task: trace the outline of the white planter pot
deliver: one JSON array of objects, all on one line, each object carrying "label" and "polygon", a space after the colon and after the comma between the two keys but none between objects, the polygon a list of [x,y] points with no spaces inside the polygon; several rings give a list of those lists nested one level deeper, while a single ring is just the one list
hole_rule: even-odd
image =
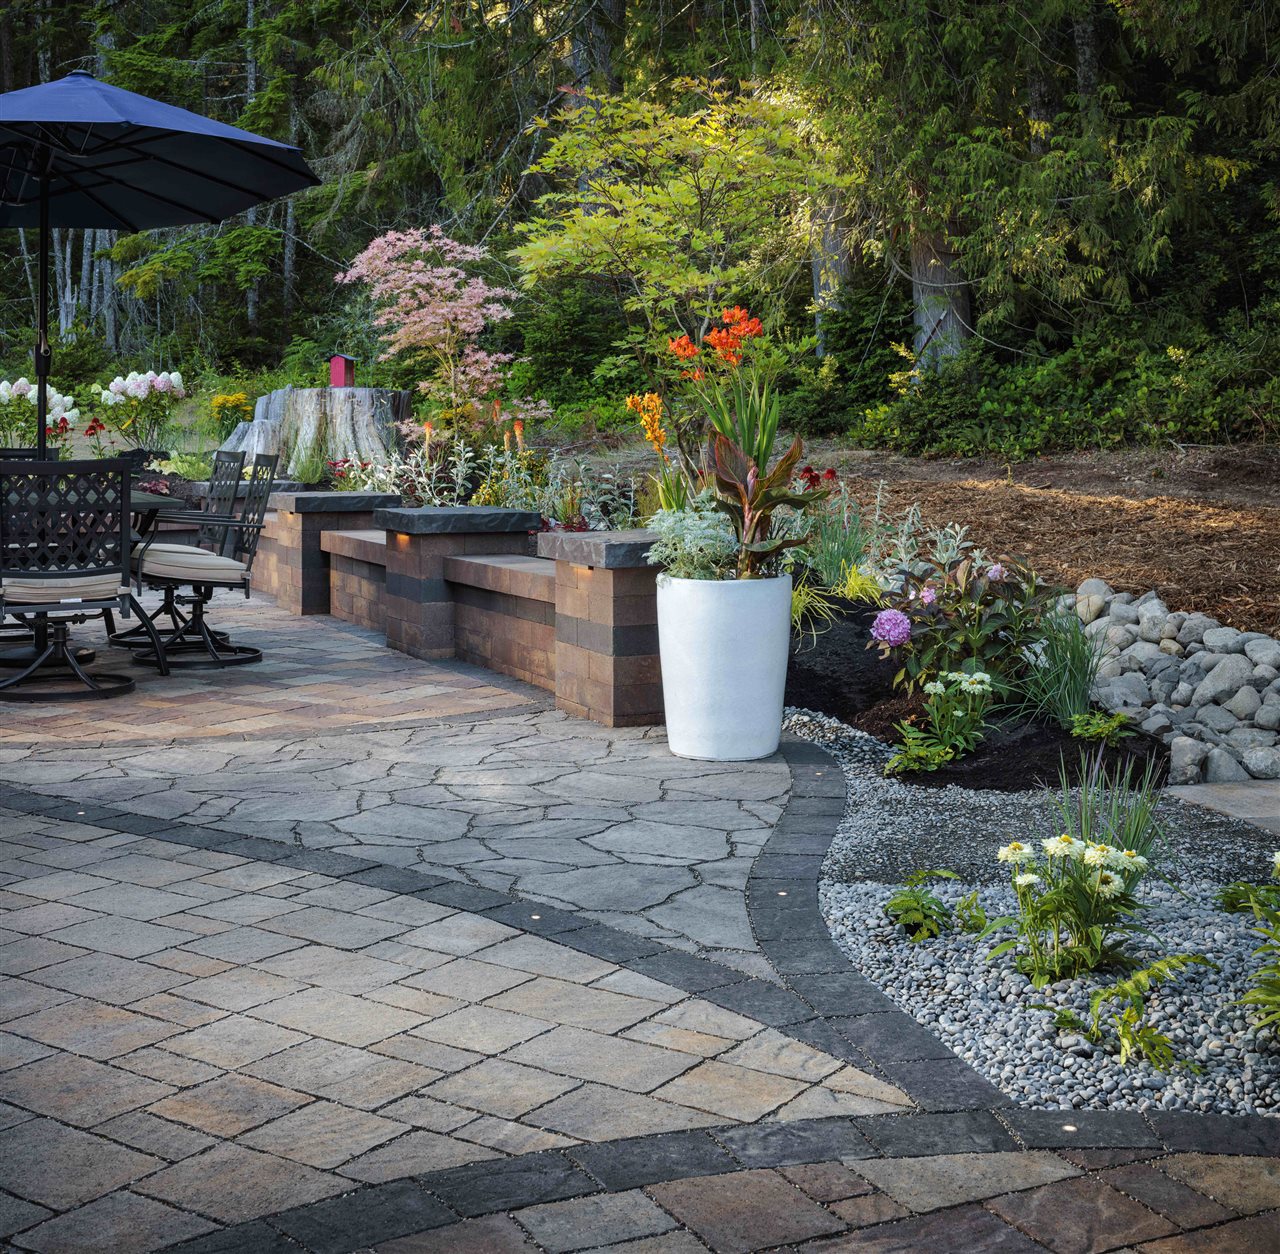
[{"label": "white planter pot", "polygon": [[775,753],[780,737],[790,636],[792,583],[789,575],[766,579],[717,581],[680,579],[660,574],[657,580],[657,613],[666,723],[670,750],[678,756],[715,761],[754,760]]}]

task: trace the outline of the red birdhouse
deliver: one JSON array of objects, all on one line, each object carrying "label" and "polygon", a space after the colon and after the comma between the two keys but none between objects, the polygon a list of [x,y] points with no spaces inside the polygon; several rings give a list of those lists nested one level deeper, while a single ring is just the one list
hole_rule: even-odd
[{"label": "red birdhouse", "polygon": [[355,358],[340,354],[333,354],[330,358],[330,387],[353,387],[355,374]]}]

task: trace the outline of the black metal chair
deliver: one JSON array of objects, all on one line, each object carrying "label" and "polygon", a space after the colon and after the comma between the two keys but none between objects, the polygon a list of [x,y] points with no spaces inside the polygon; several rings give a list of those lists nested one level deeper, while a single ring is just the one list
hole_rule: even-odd
[{"label": "black metal chair", "polygon": [[[238,488],[241,482],[245,455],[241,452],[225,452],[220,450],[214,453],[209,482],[209,490],[202,512],[179,515],[159,514],[156,522],[172,518],[183,523],[200,522],[195,545],[221,554],[230,530],[224,520],[233,513]],[[145,616],[155,625],[162,617],[168,619],[168,628],[160,628],[173,636],[190,621],[177,605],[176,586],[165,586],[161,605]],[[141,624],[124,631],[117,631],[113,622],[107,617],[109,637],[112,643],[131,648],[137,646],[147,647],[146,630]],[[214,633],[225,639],[225,633]]]},{"label": "black metal chair", "polygon": [[[165,593],[172,591],[176,604],[191,611],[185,621],[173,631],[162,633],[157,646],[134,649],[134,661],[142,665],[155,666],[168,662],[175,669],[221,667],[259,662],[262,656],[260,649],[232,644],[226,633],[213,630],[206,621],[205,608],[217,589],[242,590],[248,599],[253,565],[278,462],[276,455],[255,456],[240,517],[206,515],[204,521],[215,531],[213,552],[191,545],[144,542],[133,554],[134,570],[140,582]],[[178,589],[190,587],[191,593],[182,596]],[[175,516],[159,515],[160,522]]]},{"label": "black metal chair", "polygon": [[[129,586],[130,520],[128,463],[122,460],[38,461],[24,459],[0,461],[0,619],[9,614],[35,634],[35,657],[27,666],[0,681],[0,700],[35,702],[115,697],[133,691],[136,682],[129,675],[85,671],[70,645],[69,626],[110,611],[127,617],[140,609]],[[152,626],[149,632],[157,650],[161,641]],[[168,667],[161,656],[159,668],[164,675]],[[79,682],[74,688],[65,687],[71,678]]]}]

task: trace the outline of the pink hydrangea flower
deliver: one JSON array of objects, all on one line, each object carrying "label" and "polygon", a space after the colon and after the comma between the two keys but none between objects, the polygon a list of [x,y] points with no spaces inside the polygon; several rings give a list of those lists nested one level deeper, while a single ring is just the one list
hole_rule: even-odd
[{"label": "pink hydrangea flower", "polygon": [[909,640],[911,633],[911,625],[909,617],[899,610],[889,609],[878,613],[871,628],[871,637],[892,647],[903,645]]},{"label": "pink hydrangea flower", "polygon": [[1005,578],[1007,573],[1005,567],[999,563],[995,563],[987,570],[987,577],[989,581],[999,581]]},{"label": "pink hydrangea flower", "polygon": [[936,592],[931,585],[925,585],[921,590],[919,596],[920,601],[925,605],[932,605],[936,600]]}]

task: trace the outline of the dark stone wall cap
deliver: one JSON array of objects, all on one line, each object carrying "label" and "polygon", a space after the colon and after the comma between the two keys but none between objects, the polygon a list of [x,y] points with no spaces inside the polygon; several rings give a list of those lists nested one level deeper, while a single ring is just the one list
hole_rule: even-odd
[{"label": "dark stone wall cap", "polygon": [[493,507],[460,506],[452,507],[429,507],[377,508],[374,519],[375,526],[406,534],[456,534],[529,532],[538,530],[542,522],[540,514],[534,511]]},{"label": "dark stone wall cap", "polygon": [[279,511],[299,513],[331,513],[366,512],[399,504],[402,498],[398,494],[386,493],[335,491],[272,492],[268,503],[270,507]]},{"label": "dark stone wall cap", "polygon": [[617,569],[648,566],[647,555],[657,537],[656,533],[642,529],[603,532],[545,532],[538,536],[538,556],[570,562],[574,564],[609,569]]}]

